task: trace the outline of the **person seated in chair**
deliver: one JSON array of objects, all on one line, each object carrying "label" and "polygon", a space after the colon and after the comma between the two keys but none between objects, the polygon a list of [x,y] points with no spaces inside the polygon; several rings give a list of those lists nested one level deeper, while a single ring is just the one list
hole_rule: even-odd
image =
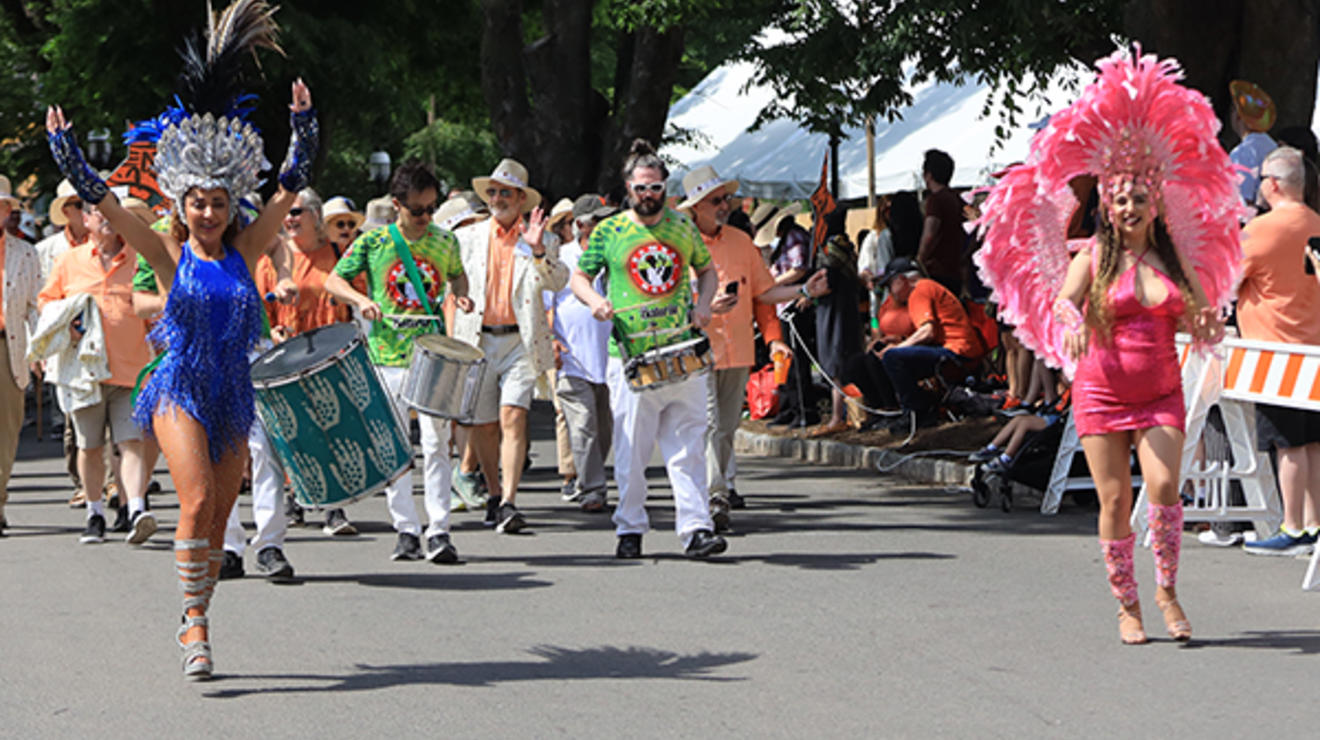
[{"label": "person seated in chair", "polygon": [[879,348],[879,357],[889,378],[903,413],[892,422],[892,430],[906,433],[916,426],[929,425],[935,421],[936,400],[920,389],[919,382],[936,374],[946,362],[964,366],[980,358],[984,353],[983,343],[958,298],[939,282],[924,277],[914,261],[904,256],[889,261],[880,284],[889,288],[894,301],[907,307],[915,331],[902,341]]}]

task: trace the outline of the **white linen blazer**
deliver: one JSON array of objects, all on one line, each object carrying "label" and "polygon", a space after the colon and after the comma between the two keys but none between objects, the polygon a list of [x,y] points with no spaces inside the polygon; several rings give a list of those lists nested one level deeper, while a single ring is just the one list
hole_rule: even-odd
[{"label": "white linen blazer", "polygon": [[11,235],[0,235],[5,247],[4,270],[3,311],[6,329],[9,366],[15,382],[20,390],[26,389],[29,378],[28,364],[26,360],[28,336],[36,327],[38,315],[38,295],[42,286],[38,254],[32,245]]}]

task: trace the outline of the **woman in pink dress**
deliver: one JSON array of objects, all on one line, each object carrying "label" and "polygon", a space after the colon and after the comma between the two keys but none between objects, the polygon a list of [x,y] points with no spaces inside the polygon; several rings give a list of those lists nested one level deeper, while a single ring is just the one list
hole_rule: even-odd
[{"label": "woman in pink dress", "polygon": [[[1099,535],[1112,592],[1119,602],[1119,637],[1126,644],[1146,643],[1133,564],[1131,450],[1135,447],[1147,490],[1157,586],[1156,599],[1171,638],[1189,640],[1192,630],[1175,591],[1183,517],[1179,493],[1185,410],[1174,333],[1190,331],[1198,345],[1217,341],[1223,331],[1218,312],[1231,301],[1241,262],[1236,171],[1215,138],[1220,126],[1205,95],[1177,84],[1182,75],[1176,61],[1141,56],[1139,47],[1098,61],[1098,77],[1071,106],[1054,114],[1034,140],[1027,162],[1009,169],[991,190],[982,208],[983,247],[974,258],[1007,323],[1022,343],[1050,364],[1075,377],[1072,392],[1074,420],[1100,500]],[[1081,176],[1096,177],[1100,193],[1097,234],[1070,257],[1066,239],[1069,219],[1078,204],[1069,183]]]}]

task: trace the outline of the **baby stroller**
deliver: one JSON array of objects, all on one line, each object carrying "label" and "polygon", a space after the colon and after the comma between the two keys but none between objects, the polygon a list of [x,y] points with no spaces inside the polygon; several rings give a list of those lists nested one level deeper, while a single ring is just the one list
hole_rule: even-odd
[{"label": "baby stroller", "polygon": [[[1017,454],[1009,464],[1001,465],[997,459],[978,464],[972,480],[973,502],[978,508],[987,508],[997,495],[1000,510],[1007,513],[1013,509],[1012,482],[1040,491],[1047,489],[1067,419],[1067,412],[1046,416],[1047,426],[1043,429],[1029,434]],[[1089,475],[1084,457],[1078,454],[1074,459],[1070,477],[1081,477]],[[1085,505],[1088,497],[1094,498],[1094,493],[1074,491],[1074,500]]]}]

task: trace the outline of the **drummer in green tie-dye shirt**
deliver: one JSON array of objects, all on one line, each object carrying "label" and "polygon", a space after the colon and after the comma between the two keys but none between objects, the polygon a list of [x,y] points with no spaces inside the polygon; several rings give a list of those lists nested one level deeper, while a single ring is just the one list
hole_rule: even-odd
[{"label": "drummer in green tie-dye shirt", "polygon": [[[703,558],[723,552],[728,543],[715,532],[709,509],[705,445],[709,374],[700,371],[669,384],[635,391],[625,378],[624,359],[690,339],[694,328],[703,329],[709,324],[717,277],[711,257],[693,222],[665,205],[665,183],[669,171],[648,141],[636,140],[622,169],[632,208],[597,224],[570,280],[570,288],[598,320],[614,319],[615,338],[606,372],[615,431],[614,474],[620,497],[612,518],[616,528],[618,559],[642,558],[642,536],[650,529],[645,504],[647,497],[646,466],[657,443],[664,458],[675,505],[675,529],[689,557]],[[603,270],[608,274],[608,297],[598,294],[591,280]],[[690,274],[696,272],[698,295],[693,301]]]}]

